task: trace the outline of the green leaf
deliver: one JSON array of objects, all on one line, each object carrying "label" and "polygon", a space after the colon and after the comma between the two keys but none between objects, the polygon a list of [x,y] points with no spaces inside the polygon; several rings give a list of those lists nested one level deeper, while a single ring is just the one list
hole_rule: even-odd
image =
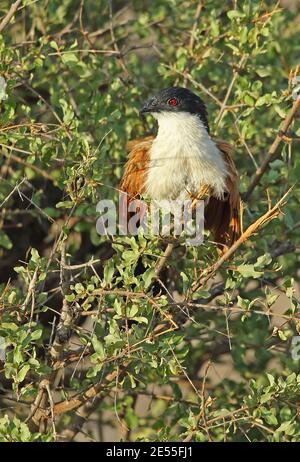
[{"label": "green leaf", "polygon": [[60,49],[59,48],[56,42],[52,40],[52,42],[51,40],[49,45],[52,46],[50,47],[56,50]]},{"label": "green leaf", "polygon": [[272,387],[275,383],[275,380],[273,376],[270,374],[268,373],[266,374],[269,382]]},{"label": "green leaf", "polygon": [[250,105],[248,106],[253,106],[255,105],[255,101],[253,97],[248,94],[247,93],[244,97],[244,100],[245,104]]},{"label": "green leaf", "polygon": [[64,52],[63,54],[62,52],[61,58],[63,63],[69,65],[73,65],[78,63],[78,59],[75,53],[69,52]]},{"label": "green leaf", "polygon": [[41,338],[42,337],[42,333],[43,333],[42,329],[38,329],[34,331],[31,334],[31,339],[33,340],[37,340]]},{"label": "green leaf", "polygon": [[74,204],[73,203],[72,201],[61,201],[63,202],[59,202],[56,204],[56,208],[64,208],[68,209],[72,208]]},{"label": "green leaf", "polygon": [[144,273],[142,277],[145,284],[144,286],[145,290],[147,290],[151,284],[153,279],[155,275],[155,269],[153,268],[148,268]]},{"label": "green leaf", "polygon": [[95,335],[93,335],[92,340],[92,344],[96,353],[97,353],[97,357],[101,360],[104,360],[106,356],[103,344],[99,341]]},{"label": "green leaf", "polygon": [[8,236],[4,231],[0,229],[0,247],[2,247],[8,250],[13,248],[11,247],[13,246],[12,242]]},{"label": "green leaf", "polygon": [[104,270],[104,280],[107,286],[110,286],[115,270],[115,268],[113,260],[109,260],[105,265]]},{"label": "green leaf", "polygon": [[264,275],[262,271],[257,271],[254,266],[255,265],[247,264],[246,265],[242,265],[238,266],[237,271],[245,278],[250,278],[250,277],[254,278],[258,278]]},{"label": "green leaf", "polygon": [[293,422],[291,421],[286,421],[288,422],[283,422],[276,430],[276,432],[284,432],[286,433],[292,430],[293,428]]},{"label": "green leaf", "polygon": [[38,252],[35,248],[32,248],[31,251],[31,259],[34,263],[38,263],[40,260],[40,256]]},{"label": "green leaf", "polygon": [[227,13],[228,18],[231,20],[235,19],[236,18],[241,18],[245,17],[245,13],[242,12],[237,10],[229,10]]},{"label": "green leaf", "polygon": [[132,305],[129,309],[127,313],[127,315],[129,318],[133,318],[138,312],[139,311],[139,307],[136,305]]},{"label": "green leaf", "polygon": [[27,374],[27,373],[30,369],[30,365],[28,364],[27,364],[23,366],[18,373],[16,379],[18,383],[22,382],[25,378]]},{"label": "green leaf", "polygon": [[288,337],[286,336],[285,332],[279,329],[278,331],[278,335],[281,340],[283,341],[287,341]]},{"label": "green leaf", "polygon": [[273,414],[268,414],[263,417],[266,423],[270,425],[274,426],[278,425],[278,421],[275,415]]},{"label": "green leaf", "polygon": [[188,289],[190,286],[190,280],[188,276],[187,277],[186,273],[182,272],[180,274],[182,278],[183,288],[183,293],[186,293]]}]

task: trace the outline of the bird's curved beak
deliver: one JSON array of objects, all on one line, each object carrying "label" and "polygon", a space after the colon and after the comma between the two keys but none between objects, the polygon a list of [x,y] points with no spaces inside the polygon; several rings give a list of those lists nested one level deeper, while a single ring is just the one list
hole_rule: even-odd
[{"label": "bird's curved beak", "polygon": [[140,114],[155,112],[158,112],[159,110],[158,102],[156,98],[150,98],[140,110]]},{"label": "bird's curved beak", "polygon": [[146,105],[144,106],[140,109],[139,113],[142,114],[149,112],[151,112],[147,106]]}]

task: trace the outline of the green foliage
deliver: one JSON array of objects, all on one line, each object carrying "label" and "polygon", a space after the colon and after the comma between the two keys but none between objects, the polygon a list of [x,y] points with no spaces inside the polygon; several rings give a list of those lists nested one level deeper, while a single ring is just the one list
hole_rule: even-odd
[{"label": "green foliage", "polygon": [[0,442],[32,442],[37,441],[46,442],[52,439],[50,434],[46,435],[46,434],[43,435],[38,433],[32,434],[26,424],[22,422],[15,416],[11,421],[7,415],[0,419]]},{"label": "green foliage", "polygon": [[[299,362],[291,357],[291,339],[300,332],[299,303],[294,291],[298,282],[299,215],[300,195],[298,184],[294,187],[280,216],[259,230],[224,263],[215,279],[193,293],[192,285],[219,257],[207,235],[203,245],[193,248],[182,243],[168,259],[162,277],[167,290],[154,281],[155,265],[165,250],[161,239],[142,235],[109,237],[96,234],[96,205],[101,198],[117,200],[118,184],[126,158],[125,142],[152,131],[153,120],[138,117],[141,103],[156,90],[173,84],[185,85],[201,95],[207,105],[212,133],[234,144],[241,192],[246,192],[257,166],[261,164],[291,106],[291,78],[299,62],[299,7],[284,10],[267,0],[228,2],[207,1],[195,20],[198,2],[185,0],[114,2],[111,20],[108,1],[41,0],[23,3],[0,36],[0,109],[0,276],[0,335],[5,345],[5,362],[0,362],[0,441],[50,441],[99,437],[92,422],[96,415],[98,427],[115,428],[110,438],[146,441],[300,441],[298,409],[300,386]],[[244,228],[266,212],[270,201],[274,205],[299,178],[299,140],[300,126],[296,118],[276,155],[245,206]],[[42,392],[47,423],[44,428],[29,413]],[[59,411],[75,394],[81,402],[86,418],[78,421],[75,407]],[[1,2],[0,15],[5,17],[11,2]]]}]

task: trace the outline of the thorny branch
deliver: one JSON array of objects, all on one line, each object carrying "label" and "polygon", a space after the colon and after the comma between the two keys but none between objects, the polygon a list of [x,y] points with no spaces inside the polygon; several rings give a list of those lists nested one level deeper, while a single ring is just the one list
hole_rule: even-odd
[{"label": "thorny branch", "polygon": [[285,119],[282,123],[274,141],[271,146],[262,164],[256,171],[255,175],[252,180],[245,195],[244,200],[248,201],[252,194],[255,188],[258,184],[266,171],[270,163],[274,158],[277,150],[281,142],[286,134],[288,129],[292,122],[299,108],[300,104],[300,95],[294,102],[292,107],[288,113]]},{"label": "thorny branch", "polygon": [[60,320],[56,329],[56,334],[52,345],[50,349],[50,355],[52,360],[56,361],[60,359],[62,355],[63,349],[65,345],[68,341],[70,337],[71,333],[71,328],[73,320],[73,311],[68,302],[66,298],[68,287],[68,281],[65,274],[66,258],[66,247],[65,242],[61,242],[61,255],[60,278],[61,291],[63,299]]},{"label": "thorny branch", "polygon": [[2,20],[0,24],[0,34],[4,29],[9,23],[16,12],[19,6],[21,5],[22,1],[23,0],[18,0],[12,4],[8,12],[4,18]]},{"label": "thorny branch", "polygon": [[207,283],[209,279],[211,279],[222,265],[226,261],[234,254],[239,247],[255,233],[264,225],[268,222],[277,217],[280,213],[280,208],[285,204],[285,200],[293,188],[290,188],[278,202],[264,214],[260,217],[245,230],[239,238],[222,256],[218,261],[204,271],[198,280],[193,283],[192,288],[192,292],[194,292]]},{"label": "thorny branch", "polygon": [[[69,340],[71,334],[71,330],[73,319],[73,312],[66,299],[69,282],[65,274],[66,258],[66,246],[65,242],[61,242],[60,284],[62,296],[62,307],[60,316],[60,320],[56,329],[55,337],[49,351],[49,356],[53,365],[61,361],[64,348]],[[38,395],[32,407],[30,418],[31,422],[40,428],[46,428],[48,419],[51,418],[53,427],[55,430],[55,423],[54,421],[55,415],[51,392],[51,387],[56,388],[60,380],[64,369],[52,367],[52,371],[50,374],[48,379],[44,379],[40,382]],[[50,406],[50,414],[47,409],[48,403]]]}]

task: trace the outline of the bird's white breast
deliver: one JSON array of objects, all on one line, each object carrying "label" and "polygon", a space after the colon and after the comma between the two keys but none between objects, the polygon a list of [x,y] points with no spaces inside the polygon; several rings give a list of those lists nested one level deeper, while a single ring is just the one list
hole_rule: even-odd
[{"label": "bird's white breast", "polygon": [[226,191],[226,178],[227,172],[225,163],[221,154],[214,142],[210,137],[199,117],[188,113],[161,112],[153,115],[157,118],[159,127],[157,136],[153,142],[150,152],[150,161],[146,181],[146,194],[152,199],[162,200],[185,199],[189,197],[189,193],[197,194],[203,185],[209,185],[215,196],[221,198]]}]

